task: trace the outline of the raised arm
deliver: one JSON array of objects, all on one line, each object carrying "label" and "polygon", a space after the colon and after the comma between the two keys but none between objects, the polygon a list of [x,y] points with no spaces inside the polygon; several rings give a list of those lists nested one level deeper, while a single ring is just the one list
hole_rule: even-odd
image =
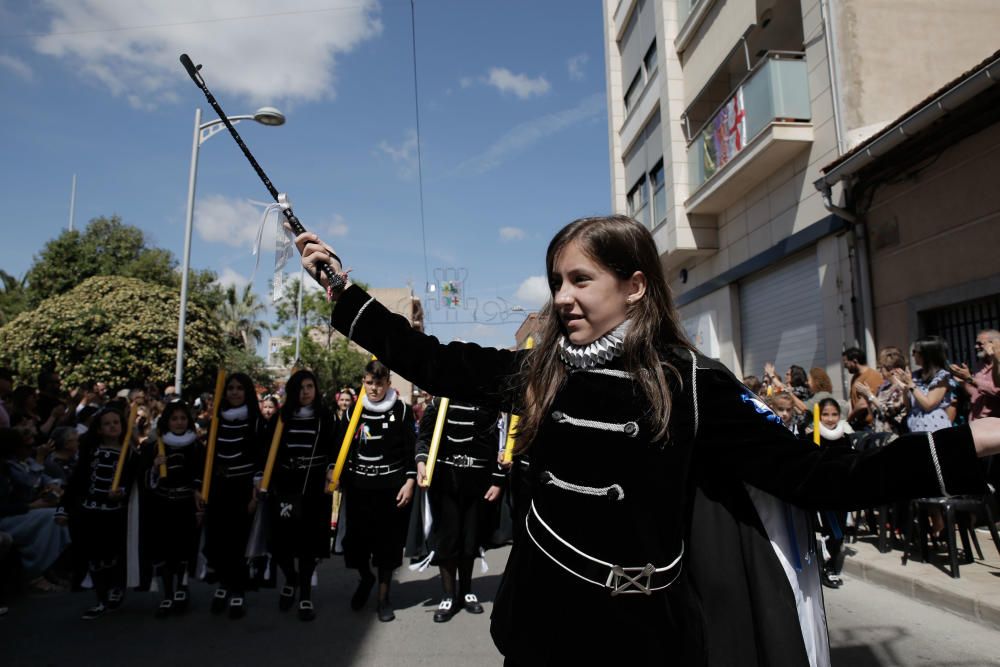
[{"label": "raised arm", "polygon": [[[520,353],[455,342],[443,346],[435,337],[414,330],[404,317],[393,314],[363,290],[349,282],[343,290],[330,296],[337,302],[332,315],[332,325],[340,332],[376,356],[393,371],[436,395],[464,400],[480,405],[509,409],[513,399],[512,382],[520,363]],[[302,266],[327,287],[326,276],[317,268],[329,263],[339,275],[343,271],[340,261],[331,247],[323,243],[315,234],[306,233],[297,237],[296,244],[302,254]]]},{"label": "raised arm", "polygon": [[1000,451],[1000,420],[994,419],[978,428],[958,427],[935,432],[906,435],[881,449],[858,452],[848,448],[820,448],[796,438],[784,428],[763,403],[748,396],[744,388],[723,368],[699,359],[704,368],[698,371],[698,397],[700,414],[712,416],[703,421],[699,434],[697,456],[711,458],[721,474],[737,477],[776,496],[807,508],[846,509],[923,496],[940,496],[964,493],[981,493],[985,486],[982,470],[976,458]]}]

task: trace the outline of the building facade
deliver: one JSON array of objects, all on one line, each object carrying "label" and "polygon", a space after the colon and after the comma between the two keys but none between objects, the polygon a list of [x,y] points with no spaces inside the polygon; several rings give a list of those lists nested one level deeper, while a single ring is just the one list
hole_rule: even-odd
[{"label": "building facade", "polygon": [[612,210],[631,215],[651,229],[688,332],[704,353],[720,360],[739,375],[760,374],[764,363],[824,367],[833,378],[842,378],[841,351],[856,344],[875,352],[870,262],[862,228],[838,213],[836,191],[829,200],[814,184],[823,168],[878,132],[916,102],[992,51],[994,36],[1000,25],[1000,4],[990,0],[961,0],[949,3],[908,0],[604,0]]},{"label": "building facade", "polygon": [[979,330],[1000,328],[1000,190],[995,183],[1000,163],[1000,50],[938,90],[881,131],[829,165],[816,185],[837,190],[843,216],[852,218],[862,228],[871,259],[873,332],[880,346],[892,345],[905,349],[908,341],[938,335],[947,341],[951,360],[977,367],[973,344]]}]

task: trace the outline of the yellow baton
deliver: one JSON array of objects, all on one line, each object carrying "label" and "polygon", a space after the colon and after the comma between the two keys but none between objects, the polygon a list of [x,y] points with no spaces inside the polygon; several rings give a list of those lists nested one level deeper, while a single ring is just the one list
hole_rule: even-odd
[{"label": "yellow baton", "polygon": [[125,435],[124,441],[121,448],[112,483],[111,490],[112,492],[119,490],[125,462],[131,443],[133,428],[136,418],[138,406],[134,402],[130,409]]},{"label": "yellow baton", "polygon": [[428,488],[431,484],[440,445],[440,441],[442,436],[447,412],[450,402],[450,398],[441,398],[426,464],[426,473],[423,487]]},{"label": "yellow baton", "polygon": [[226,373],[224,369],[220,368],[217,374],[213,405],[213,418],[210,427],[203,478],[201,493],[205,502],[208,501],[210,487],[220,418],[219,411],[225,384]]}]

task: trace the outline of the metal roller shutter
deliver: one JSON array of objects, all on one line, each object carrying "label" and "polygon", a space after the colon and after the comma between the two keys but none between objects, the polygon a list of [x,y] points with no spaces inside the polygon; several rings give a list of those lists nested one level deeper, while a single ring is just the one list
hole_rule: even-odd
[{"label": "metal roller shutter", "polygon": [[744,375],[762,375],[765,362],[773,362],[781,374],[793,363],[807,369],[814,366],[825,366],[823,331],[823,312],[815,248],[805,254],[784,262],[773,268],[740,284],[741,341],[742,347],[741,362]]}]

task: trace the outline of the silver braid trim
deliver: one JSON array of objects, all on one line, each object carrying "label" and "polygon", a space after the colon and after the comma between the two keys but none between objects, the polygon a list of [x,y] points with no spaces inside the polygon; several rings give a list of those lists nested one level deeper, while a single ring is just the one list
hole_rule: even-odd
[{"label": "silver braid trim", "polygon": [[633,379],[634,375],[628,371],[602,368],[593,368],[589,369],[572,369],[571,374],[582,373],[604,375],[624,379]]},{"label": "silver braid trim", "polygon": [[348,332],[348,339],[353,341],[353,333],[358,322],[361,316],[366,309],[375,299],[374,297],[370,297],[368,301],[365,302],[359,310],[352,322]]},{"label": "silver braid trim", "polygon": [[688,350],[692,359],[692,375],[691,379],[692,383],[693,405],[694,435],[695,439],[697,437],[699,426],[699,406],[697,388],[697,358],[696,353],[692,350]]},{"label": "silver braid trim", "polygon": [[951,496],[946,489],[940,464],[936,450],[936,446],[932,432],[928,432],[927,435],[928,443],[932,460],[942,496],[947,497]]},{"label": "silver braid trim", "polygon": [[615,500],[620,501],[624,499],[624,491],[621,485],[616,483],[605,487],[590,487],[567,482],[556,477],[551,472],[547,472],[545,484],[553,486],[568,491],[590,496],[603,497],[609,497],[611,491],[617,491],[616,495],[610,496]]},{"label": "silver braid trim", "polygon": [[624,423],[611,423],[572,417],[560,411],[554,411],[551,415],[552,419],[558,423],[565,423],[576,426],[618,433],[622,433],[630,437],[636,437],[639,433],[639,428],[637,422],[631,421]]}]

